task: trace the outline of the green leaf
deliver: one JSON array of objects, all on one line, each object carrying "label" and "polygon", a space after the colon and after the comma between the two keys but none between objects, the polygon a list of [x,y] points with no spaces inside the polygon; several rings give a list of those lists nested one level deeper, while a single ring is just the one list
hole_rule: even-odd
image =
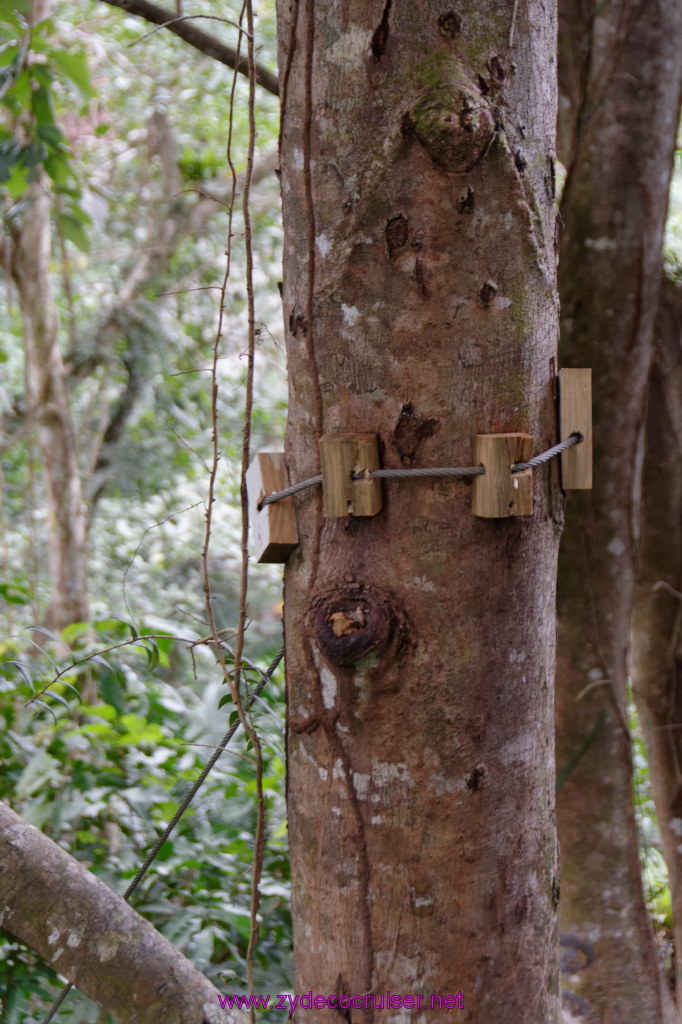
[{"label": "green leaf", "polygon": [[13,168],[9,178],[4,183],[5,190],[12,199],[19,199],[25,192],[28,185],[29,177],[29,172],[21,163],[17,162]]},{"label": "green leaf", "polygon": [[21,156],[22,147],[18,140],[12,137],[0,143],[0,182],[6,182],[10,177]]},{"label": "green leaf", "polygon": [[44,750],[40,750],[31,758],[19,777],[16,788],[16,797],[23,798],[29,796],[34,793],[47,782],[57,783],[59,763]]},{"label": "green leaf", "polygon": [[29,10],[28,0],[13,0],[10,7],[9,3],[5,6],[0,5],[0,21],[11,26],[20,32],[24,32],[28,26],[27,17]]},{"label": "green leaf", "polygon": [[38,624],[32,624],[25,627],[30,631],[39,633],[57,644],[61,644],[62,642],[59,635],[43,626]]},{"label": "green leaf", "polygon": [[98,681],[98,689],[101,697],[121,715],[125,712],[126,706],[126,693],[125,678],[121,672],[115,672],[107,667],[100,675]]},{"label": "green leaf", "polygon": [[29,172],[41,166],[43,162],[48,155],[48,150],[45,144],[36,139],[23,148],[21,156],[21,160],[23,164]]},{"label": "green leaf", "polygon": [[68,713],[70,714],[71,710],[68,703],[64,697],[50,689],[46,689],[48,690],[43,691],[44,696],[48,696],[55,700],[64,706]]},{"label": "green leaf", "polygon": [[64,145],[64,138],[59,128],[52,123],[47,125],[40,125],[37,127],[36,134],[39,139],[44,142],[50,147],[55,148]]},{"label": "green leaf", "polygon": [[52,154],[47,157],[44,162],[44,169],[55,184],[59,188],[67,184],[71,173],[70,161],[60,154]]},{"label": "green leaf", "polygon": [[18,46],[7,46],[2,49],[4,59],[6,62],[0,69],[0,99],[4,96],[13,85],[19,73],[19,50]]},{"label": "green leaf", "polygon": [[[11,583],[0,585],[0,597],[8,603],[18,605],[24,605],[30,602],[31,596],[27,587],[21,584]],[[7,357],[0,353],[0,362],[6,361]]]},{"label": "green leaf", "polygon": [[114,721],[118,715],[116,709],[108,704],[88,705],[80,705],[79,712],[85,715],[97,717],[107,721]]},{"label": "green leaf", "polygon": [[159,663],[158,650],[155,643],[152,641],[148,641],[140,644],[140,646],[146,651],[148,667],[152,672],[158,667]]},{"label": "green leaf", "polygon": [[157,636],[156,641],[157,645],[160,651],[166,654],[170,653],[175,638],[169,635],[167,636]]},{"label": "green leaf", "polygon": [[113,740],[115,733],[110,727],[103,722],[92,722],[81,725],[78,730],[74,730],[65,734],[66,739],[79,733],[105,738],[108,740]]},{"label": "green leaf", "polygon": [[48,95],[48,102],[52,105],[51,89],[53,82],[53,77],[47,64],[33,62],[30,66],[30,72],[34,82],[38,84],[38,92],[42,87]]},{"label": "green leaf", "polygon": [[58,217],[59,227],[64,237],[77,246],[82,252],[88,253],[90,246],[90,241],[80,222],[71,214],[64,213]]},{"label": "green leaf", "polygon": [[[70,205],[69,212],[77,221],[83,225],[89,225],[92,223],[92,219],[88,213],[76,202],[71,201]],[[77,193],[76,198],[81,194]]]},{"label": "green leaf", "polygon": [[87,633],[89,627],[87,623],[81,622],[74,622],[62,628],[61,633],[61,639],[68,647],[76,640]]},{"label": "green leaf", "polygon": [[67,53],[63,51],[55,51],[52,55],[55,63],[64,75],[71,80],[84,95],[88,97],[95,95],[90,79],[86,56],[83,52]]},{"label": "green leaf", "polygon": [[158,724],[148,723],[145,719],[133,714],[126,714],[121,717],[121,724],[127,731],[118,737],[116,742],[120,745],[158,744],[164,741],[163,731]]},{"label": "green leaf", "polygon": [[59,685],[65,688],[70,690],[80,702],[81,695],[77,689],[63,677],[59,681]]},{"label": "green leaf", "polygon": [[[94,623],[94,627],[97,632],[103,635],[108,642],[114,637],[123,639],[131,628],[130,624],[124,620],[117,618],[107,618]],[[137,636],[137,632],[133,635]]]},{"label": "green leaf", "polygon": [[39,126],[50,126],[54,125],[54,108],[51,91],[42,84],[33,94],[32,108],[36,121]]},{"label": "green leaf", "polygon": [[27,68],[23,68],[16,76],[13,82],[8,89],[3,98],[9,109],[14,111],[18,114],[22,111],[26,111],[31,109],[32,97],[32,92],[31,77]]},{"label": "green leaf", "polygon": [[54,720],[55,724],[57,724],[57,718],[53,710],[47,703],[40,699],[36,698],[29,702],[33,705],[41,707],[45,710],[51,715]]},{"label": "green leaf", "polygon": [[4,664],[10,665],[16,668],[33,691],[33,681],[28,671],[20,662],[14,661],[9,661]]}]

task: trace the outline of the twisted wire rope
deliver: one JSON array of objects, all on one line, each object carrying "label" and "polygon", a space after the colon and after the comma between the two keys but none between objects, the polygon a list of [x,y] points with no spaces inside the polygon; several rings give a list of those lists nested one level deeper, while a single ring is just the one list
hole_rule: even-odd
[{"label": "twisted wire rope", "polygon": [[[482,465],[474,467],[442,467],[399,469],[381,469],[362,472],[353,479],[392,479],[436,477],[471,477],[485,474],[485,469]],[[568,438],[526,462],[514,463],[511,468],[512,474],[541,465],[570,448],[582,442],[585,438],[577,431]],[[308,488],[322,483],[322,475],[317,475],[277,492],[273,492],[262,499],[257,506],[259,511],[266,506],[292,496]]]}]

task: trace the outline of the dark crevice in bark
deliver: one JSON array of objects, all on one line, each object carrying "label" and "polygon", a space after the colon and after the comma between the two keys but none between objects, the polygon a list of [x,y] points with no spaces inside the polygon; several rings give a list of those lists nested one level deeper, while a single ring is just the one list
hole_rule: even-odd
[{"label": "dark crevice in bark", "polygon": [[306,334],[307,348],[311,365],[318,438],[322,435],[323,411],[322,395],[313,334],[313,309],[314,305],[316,257],[315,242],[315,213],[312,189],[311,161],[313,110],[312,101],[312,84],[315,36],[315,0],[308,0],[307,10],[305,68],[306,91],[305,96],[303,132],[303,170],[305,186],[305,200],[307,224],[307,240],[308,274],[306,301],[306,317],[309,329]]},{"label": "dark crevice in bark", "polygon": [[[361,977],[365,992],[370,992],[373,988],[374,958],[374,946],[372,930],[371,900],[370,893],[371,868],[363,815],[354,780],[354,773],[350,755],[344,746],[336,730],[336,721],[333,730],[328,735],[331,744],[342,763],[349,804],[355,821],[356,829],[355,840],[359,864],[358,869],[358,907],[361,936]],[[369,1008],[364,1016],[365,1024],[372,1024],[374,1016],[373,1009]]]},{"label": "dark crevice in bark", "polygon": [[282,136],[287,110],[288,86],[296,50],[299,10],[300,0],[294,0],[293,13],[291,21],[291,28],[286,49],[286,62],[281,86],[280,99],[280,123],[278,139],[278,152],[281,152],[282,140]]},{"label": "dark crevice in bark", "polygon": [[462,29],[462,19],[453,9],[439,16],[438,21],[439,30],[441,35],[448,39],[453,40],[459,35]]},{"label": "dark crevice in bark", "polygon": [[389,258],[392,259],[396,252],[407,244],[409,233],[408,220],[403,214],[399,214],[389,220],[386,227],[385,235]]},{"label": "dark crevice in bark", "polygon": [[386,0],[380,23],[373,34],[371,45],[372,54],[377,61],[381,59],[385,52],[389,34],[389,18],[392,5],[392,0]]},{"label": "dark crevice in bark", "polygon": [[394,430],[392,440],[392,446],[398,454],[403,465],[411,466],[417,461],[425,443],[430,438],[434,436],[439,426],[438,420],[424,417],[415,412],[411,403],[407,403],[402,408],[399,419]]}]

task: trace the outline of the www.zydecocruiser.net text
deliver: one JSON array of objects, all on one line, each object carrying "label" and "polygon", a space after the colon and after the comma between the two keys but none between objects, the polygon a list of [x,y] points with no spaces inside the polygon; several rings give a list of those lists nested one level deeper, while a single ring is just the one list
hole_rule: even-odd
[{"label": "www.zydecocruiser.net text", "polygon": [[460,990],[455,994],[412,995],[414,994],[398,995],[387,990],[383,993],[347,995],[315,995],[311,992],[304,995],[280,995],[270,996],[250,995],[218,996],[221,1007],[233,1009],[287,1010],[290,1016],[298,1009],[308,1010],[313,1009],[399,1009],[403,1008],[420,1010],[463,1009],[463,997]]}]

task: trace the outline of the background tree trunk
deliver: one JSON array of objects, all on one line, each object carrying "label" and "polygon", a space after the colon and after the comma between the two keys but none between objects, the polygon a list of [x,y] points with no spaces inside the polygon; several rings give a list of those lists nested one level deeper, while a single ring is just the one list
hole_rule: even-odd
[{"label": "background tree trunk", "polygon": [[[320,492],[296,499],[300,545],[285,570],[285,613],[288,689],[288,788],[297,991],[362,997],[351,1020],[372,1020],[372,996],[463,993],[463,1020],[543,1022],[555,1019],[557,1010],[553,720],[555,558],[562,511],[555,466],[536,473],[533,517],[487,520],[472,517],[470,487],[454,480],[386,483],[384,510],[374,518],[323,519]],[[555,27],[551,6],[535,1],[518,7],[472,0],[447,13],[441,3],[408,4],[282,0],[278,4],[283,115],[281,163],[285,234],[284,301],[290,376],[288,459],[293,481],[319,471],[318,440],[324,432],[376,432],[388,467],[471,464],[473,433],[530,431],[539,452],[556,440],[553,377],[557,322],[554,238]],[[305,1012],[308,1023],[338,1019],[335,1010]]]},{"label": "background tree trunk", "polygon": [[678,1008],[682,1005],[682,638],[680,628],[682,620],[682,404],[682,288],[665,281],[662,286],[656,334],[655,354],[649,383],[642,507],[642,526],[638,565],[638,583],[633,632],[633,689],[643,729],[665,860],[668,868],[674,924],[675,972]]},{"label": "background tree trunk", "polygon": [[85,505],[83,501],[73,425],[69,408],[64,368],[57,340],[57,313],[50,277],[50,199],[44,188],[38,182],[31,186],[26,196],[27,210],[13,238],[11,254],[11,273],[18,292],[24,331],[25,386],[28,413],[36,422],[38,440],[46,476],[49,511],[48,550],[52,590],[44,622],[52,628],[59,629],[72,622],[84,621],[88,618]]},{"label": "background tree trunk", "polygon": [[662,1020],[665,999],[643,895],[631,793],[631,760],[627,713],[627,680],[640,494],[639,447],[659,290],[663,230],[680,107],[682,6],[663,2],[621,2],[597,6],[576,1],[563,4],[560,37],[562,99],[560,136],[567,175],[562,202],[563,221],[559,273],[562,316],[561,365],[593,367],[595,424],[595,480],[593,492],[570,494],[559,569],[559,634],[557,692],[557,768],[565,782],[557,800],[562,867],[561,929],[592,945],[593,962],[571,985],[597,1020],[639,1023]]}]

